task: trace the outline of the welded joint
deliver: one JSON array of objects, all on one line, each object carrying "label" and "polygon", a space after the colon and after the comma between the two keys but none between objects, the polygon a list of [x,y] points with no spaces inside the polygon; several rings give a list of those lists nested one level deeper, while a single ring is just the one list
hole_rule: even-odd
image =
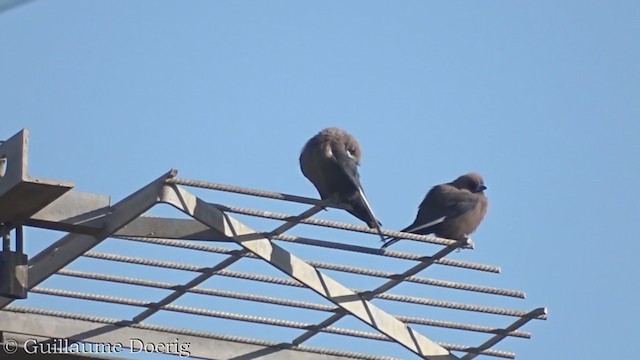
[{"label": "welded joint", "polygon": [[547,308],[537,308],[523,315],[513,323],[502,330],[503,333],[498,333],[488,340],[479,346],[475,347],[470,347],[466,350],[467,354],[460,360],[472,360],[486,350],[492,347],[507,337],[507,334],[520,328],[533,319],[542,319],[546,320],[547,312]]},{"label": "welded joint", "polygon": [[[153,199],[154,205],[161,202],[162,195],[166,186],[164,183],[167,179],[177,176],[178,170],[173,168],[152,182],[141,188],[124,199],[106,209],[106,211],[94,219],[84,222],[83,225],[87,228],[95,229],[90,232],[91,235],[98,238],[105,238],[110,236],[133,221],[145,212],[147,209],[127,221],[121,221],[123,217],[130,217],[130,215],[122,215],[129,212],[131,205],[123,205],[134,198],[140,198]],[[114,223],[118,223],[121,225],[113,226]]]}]

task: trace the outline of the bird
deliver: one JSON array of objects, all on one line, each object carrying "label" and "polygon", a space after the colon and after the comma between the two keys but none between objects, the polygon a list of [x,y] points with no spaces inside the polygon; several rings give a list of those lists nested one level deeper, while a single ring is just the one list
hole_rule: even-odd
[{"label": "bird", "polygon": [[[474,172],[470,172],[459,177],[451,182],[434,186],[428,192],[419,206],[419,210],[413,223],[400,231],[424,235],[433,234],[439,237],[456,240],[463,240],[475,231],[485,216],[488,208],[488,199],[484,193],[487,188],[481,175]],[[385,239],[382,248],[390,246],[401,239],[396,237]]]},{"label": "bird", "polygon": [[376,228],[382,239],[384,239],[381,232],[381,223],[375,215],[362,187],[358,170],[362,156],[362,151],[360,145],[354,137],[343,129],[330,127],[322,130],[308,140],[301,152],[299,159],[300,167],[303,174],[315,187],[320,195],[321,199],[333,201],[340,205],[347,205],[347,211],[367,224],[368,228]]}]

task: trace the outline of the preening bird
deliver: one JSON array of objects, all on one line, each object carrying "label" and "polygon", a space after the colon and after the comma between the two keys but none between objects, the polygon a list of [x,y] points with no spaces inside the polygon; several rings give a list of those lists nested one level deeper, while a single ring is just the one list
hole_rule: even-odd
[{"label": "preening bird", "polygon": [[376,228],[380,234],[380,223],[377,219],[366,197],[360,181],[358,170],[362,154],[360,146],[354,137],[342,129],[336,128],[326,128],[311,138],[305,145],[300,156],[300,166],[303,174],[316,188],[320,196],[324,200],[330,199],[349,207],[347,211],[366,223],[371,228]]},{"label": "preening bird", "polygon": [[[484,193],[487,188],[481,175],[474,173],[469,173],[459,177],[452,182],[434,186],[427,194],[420,205],[418,213],[413,223],[400,231],[424,235],[433,234],[439,237],[457,240],[461,240],[467,237],[476,230],[486,214],[488,206],[488,200]],[[397,242],[401,238],[389,238],[381,247],[385,248]]]}]

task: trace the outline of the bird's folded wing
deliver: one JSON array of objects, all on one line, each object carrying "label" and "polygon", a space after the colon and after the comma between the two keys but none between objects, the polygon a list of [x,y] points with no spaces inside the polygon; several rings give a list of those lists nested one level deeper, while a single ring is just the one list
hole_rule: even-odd
[{"label": "bird's folded wing", "polygon": [[352,156],[344,147],[337,143],[331,143],[331,150],[334,158],[338,166],[339,170],[343,172],[351,183],[357,188],[362,188],[359,177],[358,168],[358,163],[357,159]]},{"label": "bird's folded wing", "polygon": [[358,160],[350,154],[344,147],[339,144],[335,143],[331,145],[332,152],[339,169],[344,172],[347,178],[355,187],[358,191],[370,216],[371,216],[374,222],[377,222],[377,218],[374,213],[372,208],[365,194],[360,181],[358,170]]},{"label": "bird's folded wing", "polygon": [[414,223],[402,231],[409,232],[415,232],[438,224],[449,218],[454,218],[472,210],[478,204],[478,198],[471,193],[455,189],[448,189],[436,188],[426,196],[419,208],[418,214]]},{"label": "bird's folded wing", "polygon": [[467,191],[459,190],[444,193],[440,200],[443,213],[442,215],[448,218],[456,217],[464,214],[474,209],[477,205],[479,201],[478,196]]}]

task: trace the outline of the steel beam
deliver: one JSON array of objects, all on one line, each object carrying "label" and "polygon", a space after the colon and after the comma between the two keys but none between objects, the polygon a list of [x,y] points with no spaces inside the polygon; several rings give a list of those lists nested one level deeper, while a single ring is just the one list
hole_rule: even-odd
[{"label": "steel beam", "polygon": [[20,223],[34,214],[74,187],[74,183],[65,181],[31,178],[28,174],[27,168],[28,164],[28,131],[24,129],[7,140],[0,143],[0,222],[9,223]]},{"label": "steel beam", "polygon": [[223,233],[243,247],[340,307],[421,357],[431,360],[452,360],[458,358],[442,347],[414,330],[355,293],[292,254],[272,242],[268,238],[257,236],[256,232],[219,210],[215,205],[206,202],[176,185],[171,186],[167,185],[164,189],[161,200],[173,206],[206,225]]},{"label": "steel beam", "polygon": [[218,240],[227,242],[230,241],[224,234],[217,230],[209,227],[195,220],[191,219],[163,218],[155,217],[141,216],[113,234],[117,236],[142,237],[147,237],[165,239],[196,240],[206,240],[204,241]]},{"label": "steel beam", "polygon": [[[241,342],[236,339],[218,339],[202,336],[165,331],[142,326],[125,327],[103,322],[73,319],[47,315],[15,312],[3,309],[0,313],[0,330],[7,333],[27,334],[29,339],[37,337],[59,339],[68,339],[71,344],[74,340],[79,341],[104,344],[122,344],[123,348],[141,351],[140,342],[134,339],[139,339],[146,344],[168,344],[172,343],[189,344],[187,349],[193,358],[240,359],[291,360],[345,360],[345,357],[315,353],[291,349],[286,349],[246,342]],[[7,334],[4,339],[18,340],[22,341],[26,338],[14,339]],[[104,327],[108,327],[108,331],[104,331]],[[83,334],[81,338],[76,335]]]},{"label": "steel beam", "polygon": [[[96,225],[100,225],[101,231],[94,236],[88,235],[70,234],[65,236],[38,254],[29,261],[28,289],[32,288],[95,246],[122,227],[158,203],[159,199],[159,193],[164,187],[165,179],[176,176],[176,170],[171,170],[141,189],[111,207],[103,217],[92,220]],[[11,303],[13,299],[0,296],[0,309]]]},{"label": "steel beam", "polygon": [[[468,244],[468,241],[460,241],[457,246],[448,246],[442,249],[428,259],[418,264],[384,284],[373,290],[361,293],[362,298],[368,301],[372,299],[377,295],[385,292],[398,285],[408,277],[412,276],[425,269],[461,246]],[[346,313],[336,313],[306,332],[294,339],[291,343],[298,345],[316,335],[320,330],[333,324],[344,317]]]},{"label": "steel beam", "polygon": [[35,214],[25,221],[25,225],[61,231],[88,234],[94,234],[100,231],[100,227],[96,224],[91,221],[104,216],[110,211],[111,200],[110,196],[71,190]]},{"label": "steel beam", "polygon": [[[154,307],[147,309],[134,317],[132,321],[136,323],[143,321],[159,311],[161,307],[169,304],[185,294],[189,290],[199,285],[213,276],[220,271],[230,266],[242,258],[247,251],[248,250],[239,250],[215,266],[207,269],[195,278],[184,285],[181,285],[170,294],[158,302],[156,302]],[[297,225],[299,220],[313,215],[323,208],[319,206],[315,206],[300,215],[291,219],[292,220],[280,226],[271,232],[273,234],[279,234]]]}]

